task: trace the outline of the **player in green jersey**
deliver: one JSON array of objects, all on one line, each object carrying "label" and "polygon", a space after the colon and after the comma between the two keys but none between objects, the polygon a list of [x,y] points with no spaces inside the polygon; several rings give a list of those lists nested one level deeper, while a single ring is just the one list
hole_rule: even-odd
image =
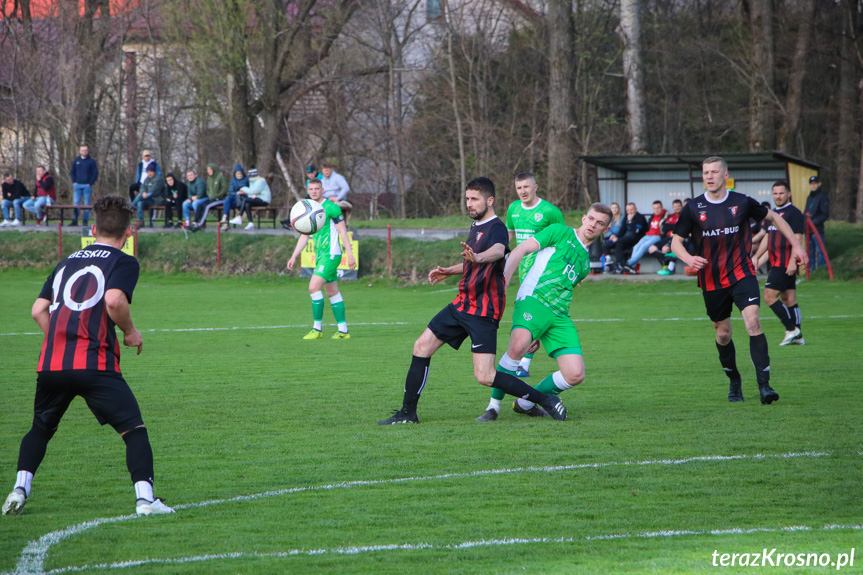
[{"label": "player in green jersey", "polygon": [[[551,357],[555,358],[560,369],[542,380],[534,389],[543,393],[556,395],[582,382],[586,376],[578,334],[569,314],[573,288],[590,273],[588,246],[602,236],[612,217],[610,207],[598,203],[592,205],[582,219],[582,224],[577,230],[561,224],[549,226],[521,244],[510,255],[504,270],[505,283],[508,287],[514,272],[526,255],[536,253],[533,265],[524,277],[516,299],[513,315],[513,325],[507,350],[499,362],[498,371],[514,375],[523,356],[540,342]],[[545,412],[528,400],[518,399],[513,405],[513,410],[521,414],[544,416]],[[497,418],[498,412],[490,407],[479,421],[492,421]]]},{"label": "player in green jersey", "polygon": [[[554,223],[564,224],[563,214],[558,208],[549,202],[537,196],[538,185],[533,175],[528,172],[521,172],[515,176],[515,188],[519,199],[511,203],[508,209],[506,224],[509,231],[510,243],[514,237],[517,245],[533,237],[536,233]],[[529,353],[523,358],[516,375],[520,377],[529,377],[529,367],[534,353]],[[519,268],[519,276],[522,281],[533,263],[535,254],[531,253],[525,256]],[[497,394],[492,394],[494,400]]]},{"label": "player in green jersey", "polygon": [[[511,203],[507,211],[506,225],[509,232],[510,243],[515,239],[518,246],[538,232],[555,223],[564,224],[564,219],[562,213],[558,208],[549,202],[537,196],[538,185],[533,175],[528,172],[521,172],[515,176],[515,188],[519,199]],[[493,416],[499,413],[501,402],[506,394],[495,388],[491,391],[491,397],[487,411],[476,420],[481,422],[494,420]],[[529,366],[534,354],[531,352],[525,355],[515,373],[519,377],[529,377]],[[530,252],[523,259],[519,269],[519,276],[523,282],[534,260],[535,254]]]},{"label": "player in green jersey", "polygon": [[[339,238],[348,255],[348,266],[353,270],[356,266],[356,261],[352,250],[345,223],[342,218],[341,209],[329,200],[323,199],[323,188],[320,180],[313,178],[308,181],[307,187],[309,198],[322,204],[327,215],[327,223],[312,236],[314,240],[316,266],[309,284],[309,291],[312,300],[313,328],[303,339],[322,339],[322,325],[324,305],[322,288],[326,291],[338,328],[332,339],[345,339],[350,338],[346,321],[344,301],[338,289],[337,272],[342,256]],[[288,270],[293,270],[296,259],[308,243],[309,236],[302,234],[287,265]]]}]

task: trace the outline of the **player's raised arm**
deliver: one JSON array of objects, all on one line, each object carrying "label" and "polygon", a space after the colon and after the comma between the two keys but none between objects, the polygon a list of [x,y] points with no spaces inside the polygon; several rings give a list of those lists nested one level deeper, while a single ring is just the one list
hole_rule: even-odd
[{"label": "player's raised arm", "polygon": [[309,236],[305,235],[300,235],[296,246],[290,258],[287,263],[287,268],[289,271],[293,271],[294,266],[296,259],[308,243]]},{"label": "player's raised arm", "polygon": [[514,273],[518,268],[523,258],[529,254],[538,251],[540,247],[539,243],[533,238],[529,238],[513,250],[507,259],[504,270],[504,274],[505,286],[508,286]]},{"label": "player's raised arm", "polygon": [[784,218],[772,210],[768,210],[768,214],[765,218],[774,226],[779,233],[781,233],[792,246],[792,251],[787,270],[788,275],[795,273],[798,265],[803,266],[808,265],[809,260],[807,254],[803,249],[798,238]]}]

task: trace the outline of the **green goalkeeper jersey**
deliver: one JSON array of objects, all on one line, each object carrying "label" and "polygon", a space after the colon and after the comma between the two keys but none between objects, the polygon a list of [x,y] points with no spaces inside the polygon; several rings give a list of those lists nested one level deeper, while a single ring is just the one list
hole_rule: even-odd
[{"label": "green goalkeeper jersey", "polygon": [[[514,231],[518,246],[541,230],[555,223],[564,224],[564,219],[561,211],[551,203],[540,198],[538,203],[530,208],[525,208],[520,200],[512,202],[507,211],[506,225],[509,231]],[[535,257],[535,252],[524,257],[519,269],[519,276],[523,281]]]},{"label": "green goalkeeper jersey", "polygon": [[534,298],[550,309],[555,315],[568,317],[573,288],[589,274],[590,268],[588,249],[577,236],[575,229],[561,224],[554,224],[537,233],[533,238],[541,245],[533,263],[523,280],[516,299],[520,300],[530,297]]},{"label": "green goalkeeper jersey", "polygon": [[324,199],[321,203],[325,211],[327,218],[325,225],[313,235],[316,262],[325,259],[329,259],[342,255],[338,231],[336,225],[342,218],[341,208],[330,200]]}]

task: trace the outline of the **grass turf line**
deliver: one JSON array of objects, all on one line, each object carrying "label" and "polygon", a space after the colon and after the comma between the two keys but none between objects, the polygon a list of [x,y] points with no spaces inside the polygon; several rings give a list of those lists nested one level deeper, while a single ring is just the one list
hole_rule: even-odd
[{"label": "grass turf line", "polygon": [[[668,529],[698,531],[735,527],[854,524],[861,432],[854,408],[861,401],[857,383],[859,320],[836,318],[807,322],[807,317],[863,313],[856,284],[809,282],[799,287],[807,347],[778,348],[783,328],[765,307],[761,318],[770,343],[773,380],[783,399],[771,408],[759,406],[741,324],[735,324],[747,403],[733,406],[724,401],[725,381],[718,369],[709,322],[641,322],[645,317],[703,317],[701,298],[668,296],[668,285],[586,285],[576,290],[573,314],[580,319],[624,318],[624,323],[580,322],[588,380],[563,396],[572,420],[562,424],[519,418],[506,407],[497,423],[484,426],[473,422],[487,404],[487,393],[473,381],[468,352],[444,349],[433,359],[429,383],[420,405],[421,426],[391,429],[373,425],[399,404],[411,346],[423,324],[454,295],[423,287],[394,289],[343,283],[349,323],[408,322],[406,326],[355,326],[351,341],[299,341],[307,329],[145,333],[144,355],[124,354],[122,368],[140,401],[156,452],[157,494],[176,504],[268,491],[286,485],[303,485],[581,462],[684,458],[711,453],[774,453],[829,450],[829,458],[800,462],[759,461],[723,466],[700,464],[687,470],[601,469],[539,481],[530,475],[461,479],[435,486],[397,485],[371,492],[312,494],[220,509],[185,510],[175,517],[101,528],[53,547],[46,568],[156,557],[183,557],[222,551],[260,552],[422,542],[438,545],[508,537],[548,538]],[[738,551],[772,544],[837,553],[855,541],[847,532],[724,534],[722,542],[696,535],[673,540],[580,541],[569,544],[462,550],[429,549],[355,557],[249,558],[207,563],[206,572],[404,572],[515,572],[520,570],[618,572],[710,570],[709,555],[718,544]],[[110,429],[100,429],[81,401],[76,400],[51,444],[24,516],[0,518],[0,571],[12,569],[27,541],[89,519],[130,513],[133,505],[121,442]],[[310,313],[305,281],[281,278],[194,279],[143,275],[132,312],[141,330],[300,324]],[[7,408],[0,422],[0,480],[12,485],[18,441],[29,426],[38,343],[31,336],[3,339],[4,377],[0,398]],[[45,273],[3,272],[4,332],[33,332],[29,309]],[[131,567],[126,573],[201,573],[201,565]],[[554,364],[538,354],[531,373],[548,374]]]}]

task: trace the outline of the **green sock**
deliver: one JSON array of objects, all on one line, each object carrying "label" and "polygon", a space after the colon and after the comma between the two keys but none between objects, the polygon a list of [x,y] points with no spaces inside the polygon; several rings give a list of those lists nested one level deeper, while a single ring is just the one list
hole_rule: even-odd
[{"label": "green sock", "polygon": [[553,395],[559,395],[562,390],[557,387],[553,380],[553,374],[551,374],[545,378],[537,385],[535,387],[536,390],[546,394]]},{"label": "green sock", "polygon": [[322,322],[323,318],[324,310],[324,302],[323,298],[319,299],[312,299],[312,306],[313,320],[316,322]]},{"label": "green sock", "polygon": [[[346,319],[345,308],[344,302],[341,300],[335,303],[334,304],[331,299],[331,308],[337,324],[342,324],[346,323]],[[323,304],[322,309],[323,311]]]},{"label": "green sock", "polygon": [[[496,388],[492,388],[491,394],[491,398],[497,400],[503,400],[506,394],[505,392],[501,390]],[[514,375],[514,374],[508,371],[505,372]],[[498,370],[501,371],[506,371],[504,370]]]},{"label": "green sock", "polygon": [[523,357],[530,360],[533,359],[534,355],[534,353],[528,353]]}]

